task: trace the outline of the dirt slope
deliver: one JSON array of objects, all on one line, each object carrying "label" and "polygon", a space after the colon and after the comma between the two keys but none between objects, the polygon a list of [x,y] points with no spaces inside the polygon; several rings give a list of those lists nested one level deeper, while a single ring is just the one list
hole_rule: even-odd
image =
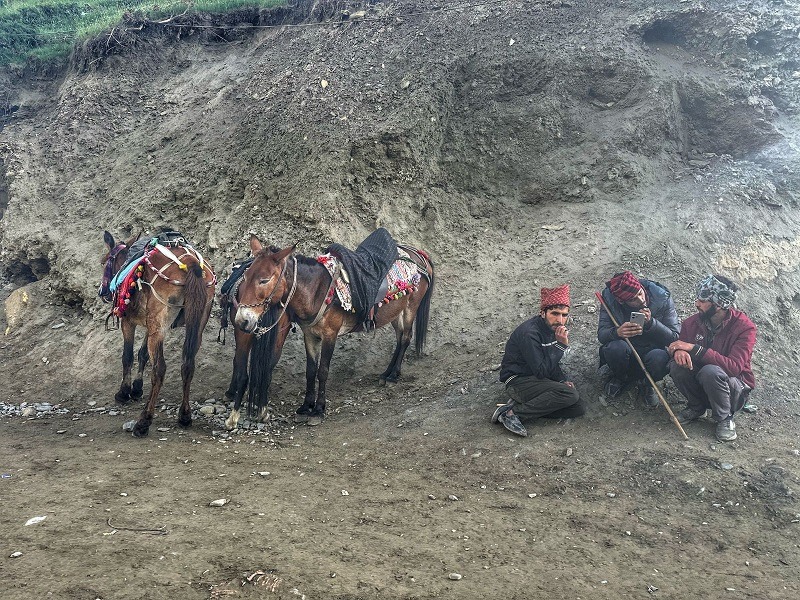
[{"label": "dirt slope", "polygon": [[[159,26],[130,15],[123,27],[79,48],[63,68],[0,73],[13,114],[0,106],[0,233],[4,338],[0,340],[3,478],[0,484],[0,583],[16,597],[104,598],[292,597],[292,587],[311,598],[550,597],[786,598],[796,595],[798,463],[796,369],[800,327],[798,212],[800,61],[800,9],[790,2],[607,2],[575,1],[467,4],[301,2],[296,8],[179,18]],[[120,427],[139,410],[112,405],[119,376],[119,336],[103,327],[107,307],[96,299],[103,228],[120,237],[168,224],[185,232],[223,273],[234,258],[245,255],[250,233],[310,255],[334,241],[354,246],[378,225],[432,252],[438,275],[426,357],[408,360],[402,383],[387,389],[373,384],[390,356],[391,333],[342,339],[333,358],[330,416],[320,429],[294,428],[279,419],[261,432],[221,434],[221,418],[198,415],[193,429],[183,434],[174,427],[180,332],[171,341],[163,409],[148,440],[133,440]],[[684,316],[692,313],[693,281],[708,271],[724,272],[742,285],[740,305],[758,324],[756,414],[741,417],[739,442],[713,445],[709,423],[691,427],[685,444],[661,411],[647,412],[630,396],[609,407],[597,382],[593,291],[622,267],[666,283]],[[535,426],[530,439],[511,440],[487,421],[501,393],[494,369],[509,331],[534,310],[539,287],[570,281],[576,306],[569,367],[591,408],[583,421]],[[214,323],[207,331],[193,392],[198,402],[221,397],[230,376],[231,347],[216,346]],[[299,404],[304,368],[300,336],[294,335],[276,372],[273,393],[279,418]],[[270,569],[267,586],[237,585],[242,576]],[[108,516],[117,527],[165,526],[170,534],[158,536],[107,526]],[[24,528],[27,518],[42,514],[48,520]],[[212,509],[207,503],[224,496],[232,503]],[[22,412],[39,402],[39,417]]]}]

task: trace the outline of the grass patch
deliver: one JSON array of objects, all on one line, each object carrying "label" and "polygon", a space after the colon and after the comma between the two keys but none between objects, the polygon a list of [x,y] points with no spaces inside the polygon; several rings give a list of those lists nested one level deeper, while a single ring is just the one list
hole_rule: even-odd
[{"label": "grass patch", "polygon": [[195,2],[176,2],[164,5],[156,5],[154,1],[140,2],[133,0],[90,0],[82,2],[71,0],[0,0],[0,65],[23,64],[32,59],[47,62],[65,58],[74,44],[95,36],[119,24],[124,13],[134,12],[155,20],[183,13],[223,13],[245,7],[262,8],[285,4],[285,0],[202,0]]}]

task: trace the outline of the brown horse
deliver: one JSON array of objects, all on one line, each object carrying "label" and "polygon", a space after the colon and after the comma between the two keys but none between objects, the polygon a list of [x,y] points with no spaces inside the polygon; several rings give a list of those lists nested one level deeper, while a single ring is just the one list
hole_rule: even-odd
[{"label": "brown horse", "polygon": [[[131,294],[123,313],[117,312],[123,336],[123,380],[114,400],[123,404],[142,396],[144,370],[148,360],[152,360],[151,390],[148,401],[133,429],[133,435],[137,437],[147,436],[152,421],[155,404],[162,386],[166,369],[163,347],[165,333],[169,328],[185,325],[186,331],[182,355],[183,396],[178,421],[180,425],[188,427],[192,422],[189,400],[190,385],[195,371],[195,358],[201,344],[203,331],[209,318],[215,291],[216,279],[211,266],[183,239],[174,240],[161,239],[153,252],[150,244],[139,267],[138,290]],[[109,278],[115,276],[124,265],[135,237],[116,244],[112,235],[106,231],[103,238],[108,250],[101,262],[105,265],[105,274],[100,296],[111,299],[108,283]],[[133,362],[135,329],[140,325],[146,328],[145,336],[138,354],[138,369],[136,377],[131,384],[131,370]],[[119,305],[114,293],[115,307]]]},{"label": "brown horse", "polygon": [[[246,390],[248,390],[248,416],[264,421],[268,419],[268,395],[273,370],[280,358],[284,343],[292,325],[287,312],[278,313],[279,305],[270,305],[261,321],[278,322],[276,326],[263,334],[255,335],[244,331],[237,327],[234,328],[235,343],[232,378],[228,389],[225,393],[226,399],[234,402],[234,407],[225,423],[227,429],[232,430],[237,427],[240,416],[241,404]],[[223,298],[223,311],[227,311],[227,319],[223,320],[223,327],[227,326],[227,321],[234,322],[239,303],[239,295],[238,286],[234,286],[229,296]],[[251,361],[263,366],[254,369],[252,381],[249,376],[249,365]],[[260,413],[255,414],[260,407]]]},{"label": "brown horse", "polygon": [[[238,288],[239,303],[234,322],[243,333],[256,335],[251,354],[257,350],[264,358],[250,356],[250,397],[257,395],[262,403],[258,407],[265,411],[266,392],[252,393],[253,388],[261,385],[256,376],[263,381],[260,371],[274,369],[286,336],[286,327],[289,321],[297,323],[303,331],[306,353],[306,389],[304,402],[297,410],[295,420],[313,425],[321,423],[326,408],[326,384],[337,337],[360,329],[354,313],[344,310],[336,300],[327,304],[334,283],[328,270],[315,259],[293,254],[294,245],[277,251],[264,248],[255,235],[251,240],[251,249],[255,258]],[[381,305],[375,312],[374,321],[376,329],[392,323],[396,333],[396,347],[388,367],[380,377],[381,382],[396,382],[401,373],[401,364],[414,332],[416,352],[421,354],[425,341],[434,281],[434,269],[427,253],[402,245],[421,275],[418,285],[406,295]],[[237,404],[227,423],[229,428],[235,427],[239,408]]]}]

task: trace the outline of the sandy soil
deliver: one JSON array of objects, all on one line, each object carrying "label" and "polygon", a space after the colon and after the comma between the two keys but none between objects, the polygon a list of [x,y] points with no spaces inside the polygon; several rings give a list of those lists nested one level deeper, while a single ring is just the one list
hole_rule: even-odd
[{"label": "sandy soil", "polygon": [[[575,2],[496,3],[414,16],[430,4],[302,2],[294,10],[246,11],[215,19],[179,18],[168,27],[136,22],[79,48],[64,67],[12,69],[0,73],[17,111],[0,122],[0,322],[0,587],[7,598],[645,598],[791,598],[797,596],[800,459],[796,365],[800,340],[800,290],[797,197],[800,8],[782,2]],[[262,428],[224,432],[222,396],[230,377],[233,348],[216,344],[217,321],[206,332],[193,389],[197,419],[187,431],[177,427],[179,331],[169,340],[167,385],[149,438],[135,439],[121,429],[141,408],[113,403],[120,376],[120,335],[103,327],[107,308],[95,298],[104,228],[120,237],[167,224],[184,231],[224,274],[232,260],[245,254],[249,233],[311,255],[334,241],[354,246],[378,225],[432,253],[438,276],[426,354],[410,358],[397,386],[376,385],[393,347],[389,331],[341,339],[333,360],[327,419],[317,428],[291,426],[289,418],[302,397],[304,362],[299,333],[291,336],[273,382],[274,420]],[[739,440],[719,445],[709,421],[692,423],[685,442],[662,410],[647,410],[631,394],[611,403],[599,393],[594,292],[621,267],[656,279],[670,287],[683,317],[691,313],[693,281],[708,270],[726,273],[742,284],[741,305],[758,325],[756,412],[738,417]],[[534,423],[529,439],[513,438],[488,420],[496,402],[505,400],[495,372],[508,333],[535,309],[539,287],[570,281],[575,303],[568,368],[591,409],[582,420]],[[341,23],[341,11],[360,8],[373,20]],[[324,26],[256,28],[287,23],[320,23]],[[668,383],[667,398],[677,410],[681,400]]]}]

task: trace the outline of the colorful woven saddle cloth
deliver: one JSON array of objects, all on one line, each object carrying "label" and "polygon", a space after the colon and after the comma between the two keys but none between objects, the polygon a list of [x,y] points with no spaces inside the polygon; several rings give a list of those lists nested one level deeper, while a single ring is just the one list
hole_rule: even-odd
[{"label": "colorful woven saddle cloth", "polygon": [[[417,265],[406,252],[398,247],[398,257],[391,266],[379,289],[374,304],[379,307],[389,302],[400,298],[414,291],[418,287],[421,276]],[[344,310],[355,313],[357,309],[353,305],[352,294],[349,281],[349,275],[342,265],[340,260],[331,254],[324,254],[317,257],[317,261],[325,266],[332,278],[338,272],[334,285],[325,301],[329,305],[335,295]]]},{"label": "colorful woven saddle cloth", "polygon": [[164,255],[174,263],[184,268],[178,257],[174,254],[173,249],[183,248],[195,257],[203,268],[205,268],[205,262],[201,254],[189,244],[179,232],[164,232],[155,237],[146,239],[142,245],[141,240],[131,246],[132,257],[129,256],[129,261],[117,274],[112,280],[109,287],[114,296],[112,313],[118,317],[123,316],[132,300],[135,291],[141,287],[140,281],[144,273],[146,265],[153,255],[159,253]]}]

